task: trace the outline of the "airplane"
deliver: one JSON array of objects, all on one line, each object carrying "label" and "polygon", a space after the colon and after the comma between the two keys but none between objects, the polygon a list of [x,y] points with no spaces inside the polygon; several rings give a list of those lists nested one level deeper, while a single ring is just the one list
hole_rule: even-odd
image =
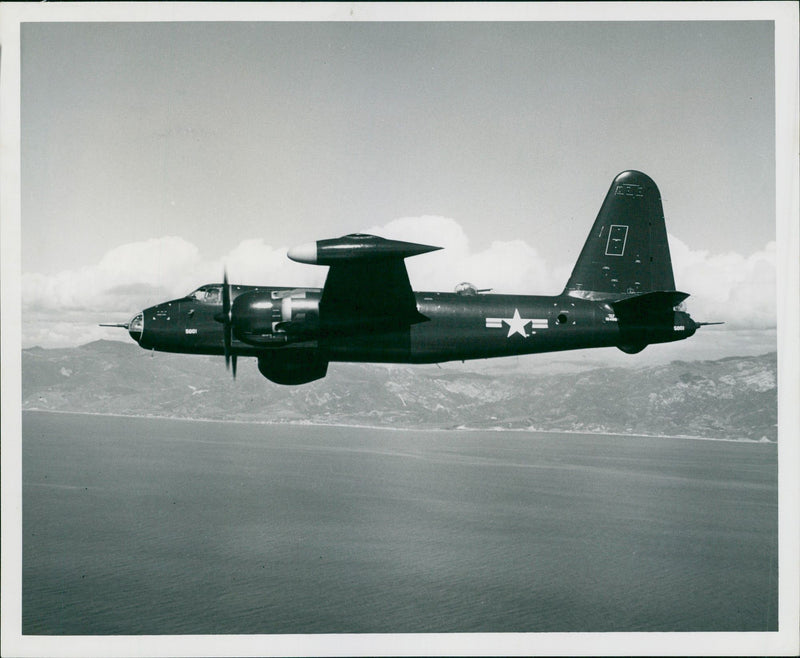
[{"label": "airplane", "polygon": [[124,328],[142,348],[156,351],[223,356],[235,379],[237,357],[256,357],[260,374],[279,385],[300,385],[325,377],[330,362],[432,363],[612,346],[633,355],[649,345],[689,339],[700,326],[721,323],[695,322],[683,308],[687,293],[676,291],[660,193],[654,181],[644,173],[631,170],[620,173],[612,183],[562,294],[550,296],[491,294],[465,282],[453,292],[413,292],[403,259],[435,251],[441,248],[357,233],[292,247],[287,254],[293,261],[330,267],[323,288],[230,285],[225,272],[222,283],[204,285],[184,297],[152,306],[135,315],[129,322],[101,324]]}]

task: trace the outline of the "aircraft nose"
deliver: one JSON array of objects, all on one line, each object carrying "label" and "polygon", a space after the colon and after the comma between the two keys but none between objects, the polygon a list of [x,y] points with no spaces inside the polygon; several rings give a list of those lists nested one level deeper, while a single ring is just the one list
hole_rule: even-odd
[{"label": "aircraft nose", "polygon": [[128,327],[129,335],[138,343],[142,337],[143,327],[143,311],[134,316],[131,320]]}]

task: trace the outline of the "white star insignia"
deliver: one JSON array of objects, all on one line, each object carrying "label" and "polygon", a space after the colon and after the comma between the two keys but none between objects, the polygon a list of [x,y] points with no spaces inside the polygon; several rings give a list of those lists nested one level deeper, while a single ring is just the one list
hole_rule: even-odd
[{"label": "white star insignia", "polygon": [[524,319],[520,317],[518,309],[516,307],[515,309],[513,317],[509,319],[503,319],[503,322],[509,325],[508,338],[517,333],[526,338],[529,337],[525,330],[526,325],[532,320],[528,319]]},{"label": "white star insignia", "polygon": [[[509,326],[507,338],[517,334],[527,338],[537,333],[538,330],[546,330],[548,327],[548,318],[539,318],[527,319],[520,317],[518,308],[515,308],[514,314],[512,318],[503,318],[489,317],[485,318],[485,327],[491,329],[498,329],[503,328],[503,322]],[[531,334],[526,333],[527,324],[531,324]]]}]

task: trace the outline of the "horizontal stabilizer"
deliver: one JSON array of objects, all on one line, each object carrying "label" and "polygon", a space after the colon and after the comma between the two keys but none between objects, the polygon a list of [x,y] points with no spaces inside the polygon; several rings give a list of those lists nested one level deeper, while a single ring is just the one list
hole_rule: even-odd
[{"label": "horizontal stabilizer", "polygon": [[617,301],[609,302],[618,318],[622,320],[633,320],[642,319],[657,314],[671,311],[676,306],[689,297],[688,293],[673,291],[656,291],[625,298]]}]

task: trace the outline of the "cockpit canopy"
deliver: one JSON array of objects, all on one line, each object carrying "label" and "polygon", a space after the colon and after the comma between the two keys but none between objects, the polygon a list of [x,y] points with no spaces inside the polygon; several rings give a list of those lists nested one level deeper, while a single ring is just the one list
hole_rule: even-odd
[{"label": "cockpit canopy", "polygon": [[455,288],[455,293],[459,295],[466,296],[475,296],[478,294],[478,290],[476,286],[471,283],[467,282],[463,282],[458,284]]},{"label": "cockpit canopy", "polygon": [[492,290],[491,288],[479,289],[471,283],[467,282],[463,282],[458,284],[455,288],[455,293],[461,296],[476,296],[480,294],[489,292]]},{"label": "cockpit canopy", "polygon": [[193,299],[204,303],[217,304],[221,302],[222,286],[218,284],[208,284],[201,287],[186,296],[189,299]]}]

